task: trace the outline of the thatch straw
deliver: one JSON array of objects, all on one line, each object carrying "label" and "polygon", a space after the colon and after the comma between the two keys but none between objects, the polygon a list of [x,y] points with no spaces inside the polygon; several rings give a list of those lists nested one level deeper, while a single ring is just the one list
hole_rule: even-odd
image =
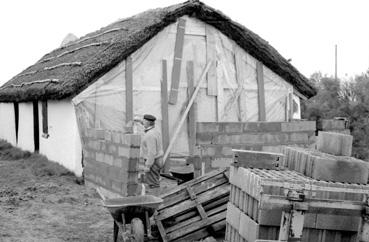
[{"label": "thatch straw", "polygon": [[[234,40],[239,46],[294,86],[300,93],[308,97],[315,95],[316,91],[306,78],[301,74],[267,42],[254,33],[243,26],[233,21],[222,13],[198,1],[189,1],[184,3],[171,6],[166,8],[150,10],[134,16],[114,23],[110,25],[57,49],[46,55],[39,61],[22,72],[3,85],[0,91],[0,101],[4,102],[42,100],[47,99],[61,99],[75,96],[92,83],[143,45],[165,27],[173,23],[180,17],[186,15],[197,18],[213,26],[230,38]],[[58,79],[58,82],[37,83],[37,85],[25,85],[29,83],[44,79]],[[48,70],[44,67],[56,66],[62,63],[71,63],[79,61],[82,65],[65,65]],[[95,45],[94,43],[106,43],[110,44]]]}]

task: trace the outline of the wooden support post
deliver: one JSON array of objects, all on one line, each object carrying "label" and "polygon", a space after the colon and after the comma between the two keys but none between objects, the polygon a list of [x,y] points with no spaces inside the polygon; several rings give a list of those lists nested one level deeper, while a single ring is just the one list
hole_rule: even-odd
[{"label": "wooden support post", "polygon": [[[189,112],[188,117],[188,132],[189,150],[189,154],[190,156],[194,155],[194,152],[196,140],[196,116],[197,106],[196,102],[194,102]],[[188,94],[188,98],[190,98],[193,94],[195,89],[194,86],[194,65],[193,61],[188,61],[186,67],[187,76]]]},{"label": "wooden support post", "polygon": [[237,111],[238,121],[242,122],[242,115],[243,117],[241,102],[241,97],[243,89],[243,71],[244,69],[242,65],[242,61],[241,50],[236,47],[235,50],[234,58],[235,58],[236,73],[236,77],[238,85],[239,95],[237,98],[237,104],[238,108]]},{"label": "wooden support post", "polygon": [[34,135],[34,150],[37,154],[39,151],[39,145],[40,147],[39,140],[39,116],[38,101],[33,101],[33,121],[34,127],[33,131]]},{"label": "wooden support post", "polygon": [[126,86],[126,122],[125,126],[128,127],[132,127],[133,125],[133,76],[132,63],[132,59],[131,57],[127,57],[126,62],[125,72]]},{"label": "wooden support post", "polygon": [[18,138],[19,122],[19,104],[18,102],[14,102],[14,106],[15,122],[15,128],[16,140],[16,144],[18,144]]},{"label": "wooden support post", "polygon": [[[216,53],[215,38],[214,34],[212,30],[213,26],[207,26],[205,27],[206,35],[206,53],[207,63],[212,61],[216,59]],[[217,87],[217,77],[216,62],[213,62],[213,63],[209,70],[207,74],[207,95],[212,96],[217,96],[218,92]]]},{"label": "wooden support post", "polygon": [[185,32],[185,28],[186,20],[182,18],[181,17],[178,21],[176,39],[174,53],[173,64],[171,80],[171,89],[169,99],[169,103],[172,104],[176,104],[177,102],[179,83],[180,81],[181,67],[183,51],[184,38]]},{"label": "wooden support post", "polygon": [[265,101],[264,79],[263,70],[263,66],[261,62],[257,61],[256,68],[257,76],[258,94],[258,101],[259,117],[259,121],[266,121]]},{"label": "wooden support post", "polygon": [[[167,78],[167,62],[166,60],[162,60],[162,69],[161,90],[161,104],[162,124],[162,135],[163,149],[165,150],[168,148],[169,144],[169,124],[168,103],[168,99]],[[170,163],[164,160],[165,165],[164,168],[164,173],[169,173],[170,165]]]}]

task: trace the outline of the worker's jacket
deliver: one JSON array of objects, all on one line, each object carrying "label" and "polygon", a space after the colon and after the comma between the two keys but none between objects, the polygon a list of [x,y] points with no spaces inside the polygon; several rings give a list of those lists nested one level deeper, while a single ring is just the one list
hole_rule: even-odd
[{"label": "worker's jacket", "polygon": [[[154,127],[150,128],[148,128],[142,138],[140,150],[140,156],[145,160],[145,164],[147,167],[151,167],[154,163],[155,159],[162,157],[163,155],[162,140],[160,132]],[[163,164],[158,164],[159,166]]]}]

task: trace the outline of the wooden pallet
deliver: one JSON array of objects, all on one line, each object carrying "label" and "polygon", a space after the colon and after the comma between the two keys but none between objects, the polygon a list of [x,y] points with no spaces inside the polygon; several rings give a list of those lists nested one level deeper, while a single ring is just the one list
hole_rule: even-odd
[{"label": "wooden pallet", "polygon": [[163,241],[192,241],[201,239],[211,235],[215,232],[225,229],[225,223],[227,204],[229,197],[230,189],[229,178],[227,169],[213,171],[195,179],[180,185],[167,193],[162,195],[163,202],[158,209],[156,214],[153,216]]}]

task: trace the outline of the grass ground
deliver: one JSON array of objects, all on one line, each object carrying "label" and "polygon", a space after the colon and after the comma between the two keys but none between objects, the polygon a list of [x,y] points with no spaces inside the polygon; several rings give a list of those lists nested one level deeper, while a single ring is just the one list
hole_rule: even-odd
[{"label": "grass ground", "polygon": [[93,189],[77,184],[75,176],[70,172],[58,164],[49,161],[43,156],[22,151],[0,140],[0,241],[112,241],[112,218],[101,204],[100,198]]}]

